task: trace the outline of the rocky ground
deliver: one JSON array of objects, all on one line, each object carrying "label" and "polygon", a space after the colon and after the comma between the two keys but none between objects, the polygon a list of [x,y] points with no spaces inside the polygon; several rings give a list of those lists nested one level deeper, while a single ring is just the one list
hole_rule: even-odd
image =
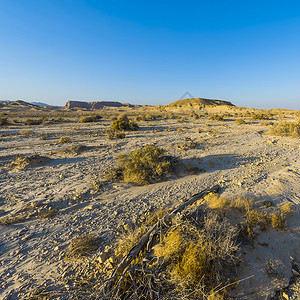
[{"label": "rocky ground", "polygon": [[[105,132],[112,121],[79,124],[74,123],[39,125],[26,127],[17,124],[1,128],[0,155],[0,223],[0,299],[21,299],[38,288],[49,287],[60,291],[61,300],[74,286],[67,279],[76,264],[65,259],[65,253],[70,243],[75,237],[88,233],[100,237],[101,243],[90,259],[96,259],[104,248],[112,244],[118,233],[133,226],[148,211],[157,208],[176,206],[202,190],[218,183],[222,188],[222,196],[227,197],[250,194],[258,203],[269,199],[275,206],[292,202],[293,211],[288,220],[287,229],[259,232],[254,244],[245,249],[239,279],[250,278],[241,282],[231,294],[237,299],[266,299],[284,297],[288,299],[300,299],[299,278],[295,272],[300,261],[300,184],[300,141],[296,138],[271,136],[266,133],[269,127],[256,120],[240,125],[229,118],[223,122],[215,121],[204,118],[181,121],[161,119],[140,123],[140,129],[135,132],[127,132],[125,139],[109,140]],[[167,181],[141,186],[123,183],[104,182],[104,173],[115,165],[119,154],[126,153],[145,144],[155,144],[166,149],[166,155],[178,158],[180,165]],[[27,161],[11,164],[17,155],[28,157]],[[70,138],[70,143],[57,143],[62,136]],[[46,217],[50,210],[51,217]]]}]

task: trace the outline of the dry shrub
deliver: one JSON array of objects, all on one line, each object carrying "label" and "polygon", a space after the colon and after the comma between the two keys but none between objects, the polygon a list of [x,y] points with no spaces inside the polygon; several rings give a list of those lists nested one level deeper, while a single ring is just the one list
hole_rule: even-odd
[{"label": "dry shrub", "polygon": [[162,243],[154,247],[155,255],[163,258],[165,262],[169,262],[168,272],[170,277],[170,281],[175,283],[176,289],[181,292],[193,290],[194,292],[192,299],[202,299],[204,295],[208,295],[218,287],[227,283],[229,278],[232,279],[228,274],[239,259],[236,253],[239,247],[236,241],[238,231],[234,227],[230,225],[226,219],[220,219],[216,213],[208,213],[204,218],[203,224],[196,226],[188,222],[183,223],[181,222],[172,230],[165,235]]},{"label": "dry shrub", "polygon": [[48,219],[53,217],[57,214],[58,210],[56,209],[54,209],[50,207],[48,210],[44,210],[40,212],[38,216],[40,217],[38,218],[44,219]]},{"label": "dry shrub", "polygon": [[188,150],[196,148],[198,145],[199,144],[195,141],[190,139],[191,138],[186,138],[184,142],[179,144],[178,145],[178,146],[180,149],[185,151]]},{"label": "dry shrub", "polygon": [[170,166],[170,162],[166,161],[163,157],[165,150],[154,145],[145,145],[144,147],[136,149],[126,155],[120,155],[118,158],[118,164],[117,168],[113,168],[108,176],[107,180],[119,180],[130,183],[134,183],[140,185],[153,183],[161,180],[167,176]]},{"label": "dry shrub", "polygon": [[270,134],[274,135],[285,136],[289,136],[299,138],[300,136],[300,122],[281,122],[277,125],[274,125],[269,131]]},{"label": "dry shrub", "polygon": [[8,118],[4,117],[1,117],[0,120],[0,125],[4,125],[8,124]]},{"label": "dry shrub", "polygon": [[191,118],[195,119],[199,119],[200,118],[198,114],[197,113],[193,111],[190,115]]},{"label": "dry shrub", "polygon": [[124,256],[126,256],[131,249],[137,244],[140,239],[146,232],[146,227],[141,227],[136,229],[136,230],[132,232],[128,232],[124,235],[119,238],[117,242],[117,246],[115,251],[115,255],[117,260],[121,260]]},{"label": "dry shrub", "polygon": [[240,118],[238,119],[236,119],[235,122],[240,125],[245,124],[246,124],[245,120]]},{"label": "dry shrub", "polygon": [[62,136],[58,141],[59,144],[70,143],[71,141],[70,137]]},{"label": "dry shrub", "polygon": [[292,204],[290,203],[286,203],[279,208],[279,210],[272,214],[271,213],[270,219],[271,219],[270,221],[273,228],[278,229],[284,229],[286,226],[286,219],[288,215],[292,212]]},{"label": "dry shrub", "polygon": [[91,116],[81,116],[78,121],[78,123],[85,123],[94,122],[103,118],[99,115],[93,115]]},{"label": "dry shrub", "polygon": [[291,203],[285,204],[271,212],[270,211],[266,211],[261,208],[255,208],[253,200],[251,198],[243,197],[238,197],[230,199],[230,200],[223,198],[216,194],[212,194],[205,197],[208,208],[221,210],[236,209],[244,216],[246,220],[244,224],[244,229],[248,236],[252,237],[254,233],[253,229],[258,226],[261,230],[265,230],[269,227],[276,229],[284,229],[286,225],[286,219],[287,215],[291,213],[292,209]]},{"label": "dry shrub", "polygon": [[90,255],[93,251],[97,250],[99,242],[99,239],[94,236],[90,234],[85,234],[87,235],[80,236],[72,240],[72,241],[65,255],[66,259],[82,259]]},{"label": "dry shrub", "polygon": [[215,114],[209,117],[211,118],[208,119],[212,120],[219,121],[224,121],[224,120],[223,116],[217,115],[219,114]]},{"label": "dry shrub", "polygon": [[133,122],[128,119],[127,115],[121,115],[117,118],[118,119],[114,121],[110,127],[111,130],[130,131],[135,131],[139,128],[137,124]]},{"label": "dry shrub", "polygon": [[248,197],[235,197],[237,198],[232,198],[230,201],[230,207],[238,210],[244,214],[246,214],[252,209],[254,204],[253,199],[252,199]]},{"label": "dry shrub", "polygon": [[257,114],[252,115],[252,118],[256,120],[269,120],[269,116],[265,114],[259,113]]},{"label": "dry shrub", "polygon": [[114,130],[106,130],[106,133],[109,140],[119,139],[123,139],[127,136],[126,135],[124,131],[119,131],[121,132]]},{"label": "dry shrub", "polygon": [[85,145],[79,144],[71,144],[71,145],[65,148],[62,152],[66,154],[77,155],[83,151],[87,148]]},{"label": "dry shrub", "polygon": [[38,118],[40,119],[27,119],[25,122],[26,125],[38,125],[42,124],[43,120],[43,118]]},{"label": "dry shrub", "polygon": [[216,193],[211,193],[205,197],[206,202],[208,207],[212,209],[223,209],[227,207],[225,206],[228,206],[230,202],[229,200],[219,196],[220,195],[214,194]]},{"label": "dry shrub", "polygon": [[18,156],[12,161],[4,166],[5,169],[12,169],[21,170],[26,168],[35,166],[46,162],[50,159],[48,157],[44,157],[39,155],[32,155],[28,156]]},{"label": "dry shrub", "polygon": [[22,135],[29,135],[33,133],[33,131],[28,129],[23,129],[18,132]]},{"label": "dry shrub", "polygon": [[40,204],[38,203],[26,203],[22,208],[11,213],[2,218],[1,217],[0,224],[3,225],[10,225],[19,223],[27,220],[38,215],[38,209],[40,206]]}]

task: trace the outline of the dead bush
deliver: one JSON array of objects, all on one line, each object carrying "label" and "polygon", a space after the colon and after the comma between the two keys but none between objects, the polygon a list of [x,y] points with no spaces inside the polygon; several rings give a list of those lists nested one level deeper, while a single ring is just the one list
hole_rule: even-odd
[{"label": "dead bush", "polygon": [[87,235],[80,236],[72,240],[72,241],[65,255],[66,259],[82,259],[90,255],[93,251],[97,250],[99,242],[99,239],[94,236],[90,234],[85,234]]}]

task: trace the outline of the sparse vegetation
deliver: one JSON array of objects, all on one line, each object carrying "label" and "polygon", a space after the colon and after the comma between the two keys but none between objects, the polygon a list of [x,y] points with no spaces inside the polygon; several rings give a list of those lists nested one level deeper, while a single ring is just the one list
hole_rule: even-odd
[{"label": "sparse vegetation", "polygon": [[62,152],[66,154],[68,154],[77,155],[83,151],[87,148],[85,145],[79,144],[71,144],[71,145],[65,148]]},{"label": "sparse vegetation", "polygon": [[94,122],[103,118],[99,115],[93,115],[91,116],[81,116],[78,121],[78,123],[85,123]]},{"label": "sparse vegetation", "polygon": [[[234,280],[235,273],[234,268],[239,259],[237,252],[239,246],[237,242],[238,230],[231,225],[226,218],[221,218],[216,211],[205,211],[196,205],[187,210],[184,214],[175,217],[167,223],[163,223],[159,235],[153,242],[153,248],[142,252],[132,263],[132,268],[129,275],[125,270],[124,277],[124,284],[120,285],[118,294],[125,298],[134,295],[148,298],[154,289],[159,297],[170,299],[206,299],[215,297],[210,299],[222,299],[227,291],[224,286]],[[163,218],[167,214],[166,210],[154,214],[158,218],[153,218],[154,222],[149,222],[147,226],[138,227],[134,232],[119,239],[115,255],[119,261],[134,247],[156,220]],[[131,287],[134,280],[134,288]],[[134,271],[140,269],[145,271]]]},{"label": "sparse vegetation", "polygon": [[252,115],[252,118],[256,120],[269,120],[269,116],[265,114],[259,113]]},{"label": "sparse vegetation", "polygon": [[50,158],[37,155],[32,155],[28,156],[16,156],[14,160],[4,166],[5,169],[10,169],[21,170],[26,168],[31,167],[44,163],[49,160],[49,159]]},{"label": "sparse vegetation", "polygon": [[224,121],[224,120],[223,116],[217,115],[219,114],[215,114],[209,117],[210,120],[220,121]]},{"label": "sparse vegetation", "polygon": [[185,138],[187,139],[182,143],[178,144],[178,146],[180,149],[185,151],[188,150],[196,148],[198,145],[199,144],[195,141],[189,138]]},{"label": "sparse vegetation", "polygon": [[123,131],[110,130],[106,130],[106,133],[109,140],[120,139],[124,139],[126,136],[125,132]]},{"label": "sparse vegetation", "polygon": [[33,133],[33,131],[28,129],[23,129],[18,132],[22,135],[29,135]]},{"label": "sparse vegetation", "polygon": [[58,141],[59,144],[70,143],[71,143],[71,138],[70,137],[62,136]]},{"label": "sparse vegetation", "polygon": [[236,123],[240,125],[245,124],[246,124],[245,120],[240,118],[239,118],[235,120]]},{"label": "sparse vegetation", "polygon": [[82,259],[88,256],[94,251],[98,248],[99,240],[99,239],[94,236],[90,234],[85,234],[87,235],[80,236],[72,240],[72,241],[65,255],[66,259]]},{"label": "sparse vegetation", "polygon": [[263,208],[254,207],[254,201],[250,198],[243,198],[239,197],[231,199],[227,199],[214,194],[206,197],[207,205],[212,209],[216,209],[225,211],[232,208],[236,209],[243,214],[246,220],[244,224],[244,230],[249,237],[253,236],[253,229],[258,226],[261,230],[265,230],[269,227],[276,229],[284,229],[286,224],[286,218],[289,213],[291,213],[291,205],[292,204],[288,203],[278,208],[274,208],[272,212],[264,210]]},{"label": "sparse vegetation", "polygon": [[50,207],[49,209],[41,211],[39,214],[39,218],[44,219],[48,219],[53,217],[57,214],[58,210],[56,209],[54,209]]},{"label": "sparse vegetation", "polygon": [[38,118],[40,119],[27,119],[25,122],[26,125],[38,125],[42,124],[43,120],[43,118]]},{"label": "sparse vegetation", "polygon": [[269,132],[270,134],[282,136],[289,136],[299,138],[300,136],[300,122],[281,122],[277,125],[273,125]]},{"label": "sparse vegetation", "polygon": [[4,125],[8,124],[8,118],[4,117],[1,117],[0,120],[0,125]]},{"label": "sparse vegetation", "polygon": [[127,115],[120,115],[112,124],[110,127],[111,130],[129,131],[135,131],[139,128],[137,124],[133,122],[128,119]]},{"label": "sparse vegetation", "polygon": [[148,184],[159,181],[167,176],[170,166],[170,162],[166,161],[163,157],[165,150],[154,145],[145,145],[144,147],[136,149],[126,155],[120,155],[118,159],[118,164],[117,168],[112,169],[108,177],[109,180],[113,180],[122,181],[130,183],[134,183],[139,185]]}]

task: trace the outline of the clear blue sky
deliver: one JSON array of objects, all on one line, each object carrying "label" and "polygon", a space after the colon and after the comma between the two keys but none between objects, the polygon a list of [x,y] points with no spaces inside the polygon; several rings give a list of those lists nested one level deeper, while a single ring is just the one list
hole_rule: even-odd
[{"label": "clear blue sky", "polygon": [[195,97],[202,97],[228,100],[239,106],[262,108],[285,108],[300,109],[300,1],[255,1],[224,1],[158,1],[70,0],[0,0],[0,99],[39,101],[55,105],[64,105],[67,100],[113,100],[141,104],[166,104],[179,99],[187,90]]}]

